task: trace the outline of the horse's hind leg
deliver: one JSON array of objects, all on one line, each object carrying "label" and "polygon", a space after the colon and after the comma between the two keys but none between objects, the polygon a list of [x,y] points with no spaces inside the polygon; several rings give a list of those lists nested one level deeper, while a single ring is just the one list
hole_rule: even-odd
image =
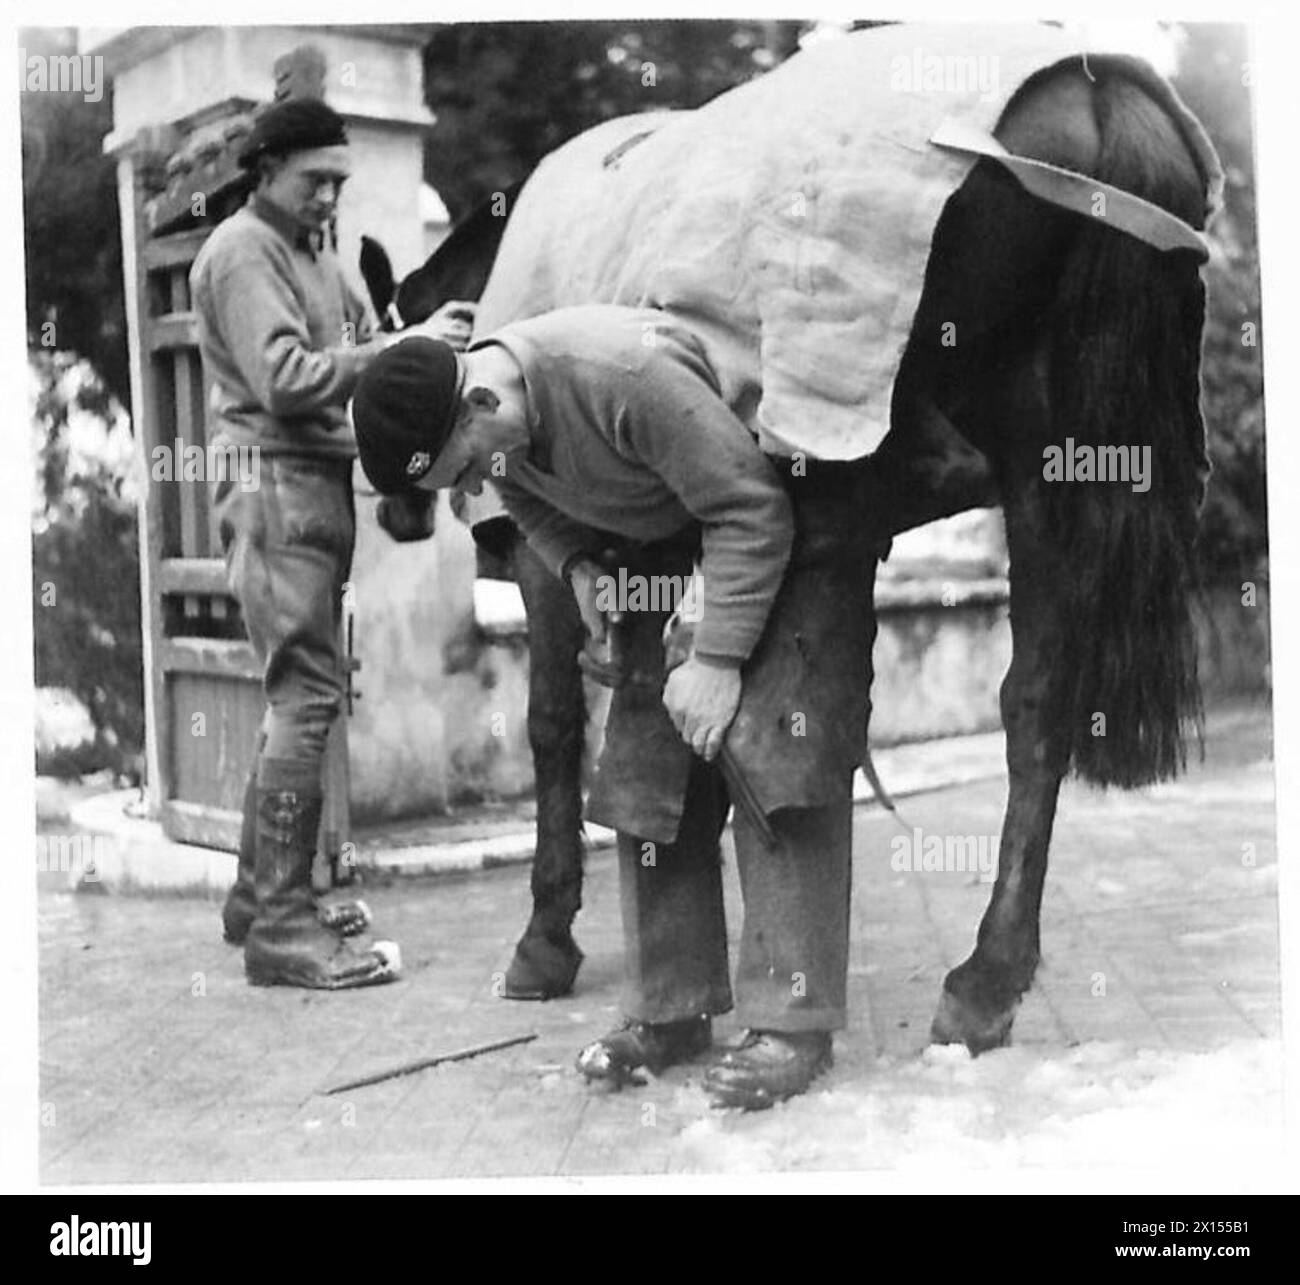
[{"label": "horse's hind leg", "polygon": [[1001,691],[1001,711],[1006,732],[1009,796],[1001,838],[996,883],[971,956],[947,975],[930,1036],[935,1042],[967,1044],[973,1055],[1007,1043],[1021,997],[1031,984],[1040,957],[1039,912],[1059,788],[1066,768],[1066,740],[1049,704],[1059,617],[1058,590],[1069,570],[1043,527],[1036,486],[1018,487],[1006,510],[1011,588],[1012,661]]},{"label": "horse's hind leg", "polygon": [[537,837],[531,877],[533,912],[506,976],[504,994],[509,998],[548,999],[569,993],[583,956],[571,936],[572,923],[580,906],[583,872],[581,830],[581,772],[586,720],[584,693],[577,655],[585,633],[571,593],[556,579],[521,538],[514,548],[513,564],[528,616],[530,661],[528,727],[536,780]]}]

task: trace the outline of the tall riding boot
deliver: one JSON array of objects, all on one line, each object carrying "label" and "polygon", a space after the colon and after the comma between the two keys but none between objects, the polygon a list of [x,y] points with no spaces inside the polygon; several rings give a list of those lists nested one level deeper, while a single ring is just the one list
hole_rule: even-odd
[{"label": "tall riding boot", "polygon": [[[258,801],[257,776],[255,768],[249,775],[244,795],[237,877],[227,896],[222,913],[224,941],[233,945],[243,945],[256,914],[257,904],[254,882]],[[318,901],[317,912],[322,923],[342,935],[351,936],[364,932],[371,922],[370,910],[365,902],[358,899],[332,899],[327,902]]]},{"label": "tall riding boot", "polygon": [[257,797],[255,887],[258,911],[245,940],[245,972],[254,985],[288,985],[324,989],[338,989],[377,984],[395,979],[400,969],[400,951],[394,942],[345,937],[320,922],[311,886],[311,865],[324,801],[319,793],[259,788]]},{"label": "tall riding boot", "polygon": [[223,935],[226,942],[235,945],[242,945],[256,914],[256,895],[254,883],[256,853],[257,779],[255,770],[249,773],[244,794],[240,843],[236,880],[229,891],[222,911]]}]

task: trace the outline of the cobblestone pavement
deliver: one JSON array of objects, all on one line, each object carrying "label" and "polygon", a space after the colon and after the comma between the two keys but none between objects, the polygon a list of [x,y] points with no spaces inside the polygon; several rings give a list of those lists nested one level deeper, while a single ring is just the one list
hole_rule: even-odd
[{"label": "cobblestone pavement", "polygon": [[[492,987],[528,914],[527,866],[367,889],[380,930],[402,942],[406,977],[397,985],[336,995],[246,986],[240,952],[221,944],[216,903],[41,891],[40,898],[41,1178],[44,1183],[400,1178],[669,1172],[681,1167],[680,1130],[706,1112],[694,1066],[618,1094],[590,1092],[571,1069],[577,1048],[616,1023],[620,957],[617,889],[611,853],[593,856],[577,937],[588,955],[572,998],[539,1006],[495,999]],[[1279,1034],[1273,770],[1267,713],[1238,710],[1211,719],[1206,762],[1179,782],[1137,794],[1099,793],[1071,784],[1063,793],[1043,915],[1044,967],[1016,1022],[1016,1044],[1061,1047],[1088,1040],[1130,1041],[1141,1047],[1198,1051]],[[878,810],[863,808],[857,816],[850,998],[853,1027],[837,1039],[837,1065],[826,1084],[869,1083],[877,1057],[913,1057],[922,1051],[944,971],[967,955],[989,886],[967,873],[899,873],[890,867],[890,838],[905,831]],[[993,780],[905,800],[906,822],[934,834],[996,835],[1006,786]],[[532,1031],[532,1043],[327,1098],[322,1088],[405,1060]],[[728,904],[737,929],[740,895],[728,855]],[[724,1020],[719,1039],[739,1034]]]}]

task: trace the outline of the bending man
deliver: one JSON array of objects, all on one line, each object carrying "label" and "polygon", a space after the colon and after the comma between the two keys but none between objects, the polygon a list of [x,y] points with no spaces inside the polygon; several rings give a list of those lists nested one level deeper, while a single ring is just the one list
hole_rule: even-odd
[{"label": "bending man", "polygon": [[732,1008],[718,843],[731,801],[716,759],[723,742],[751,783],[776,839],[770,848],[751,815],[737,810],[734,833],[746,910],[734,998],[747,1038],[711,1064],[704,1082],[715,1104],[760,1107],[802,1091],[830,1061],[832,1031],[844,1025],[852,777],[865,727],[867,607],[861,560],[844,558],[853,505],[801,470],[774,466],[723,400],[701,344],[685,327],[658,311],[594,306],[560,310],[502,328],[461,355],[428,339],[400,342],[376,361],[359,382],[352,409],[362,467],[380,492],[446,488],[476,494],[490,480],[528,540],[557,575],[569,581],[593,639],[606,635],[600,592],[654,577],[686,578],[702,553],[704,599],[691,654],[665,676],[663,631],[672,604],[629,595],[616,628],[620,675],[586,816],[617,831],[625,941],[627,1024],[582,1051],[578,1065],[589,1078],[623,1080],[642,1066],[655,1070],[702,1055],[711,1045],[711,1018]]}]

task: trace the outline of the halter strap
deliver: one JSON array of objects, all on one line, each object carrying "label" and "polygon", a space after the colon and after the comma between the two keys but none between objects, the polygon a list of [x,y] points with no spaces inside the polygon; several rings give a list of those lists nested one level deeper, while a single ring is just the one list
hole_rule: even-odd
[{"label": "halter strap", "polygon": [[[1033,195],[1062,208],[1103,221],[1163,252],[1178,249],[1191,249],[1202,262],[1210,257],[1207,238],[1178,216],[1138,196],[1095,179],[1048,163],[1012,155],[990,133],[949,118],[941,123],[929,140],[934,145],[956,151],[988,157],[1000,163]],[[1095,200],[1100,194],[1104,199],[1100,214]]]}]

